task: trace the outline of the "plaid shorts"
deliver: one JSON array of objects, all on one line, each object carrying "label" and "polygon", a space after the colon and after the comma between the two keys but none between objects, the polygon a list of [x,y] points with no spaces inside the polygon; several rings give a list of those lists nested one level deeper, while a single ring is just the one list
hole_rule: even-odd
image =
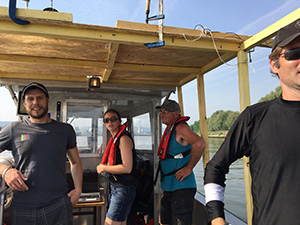
[{"label": "plaid shorts", "polygon": [[58,200],[51,204],[44,207],[36,208],[25,208],[22,206],[17,206],[12,204],[9,209],[9,214],[12,225],[73,225],[72,202],[71,204],[70,198],[67,196]]}]

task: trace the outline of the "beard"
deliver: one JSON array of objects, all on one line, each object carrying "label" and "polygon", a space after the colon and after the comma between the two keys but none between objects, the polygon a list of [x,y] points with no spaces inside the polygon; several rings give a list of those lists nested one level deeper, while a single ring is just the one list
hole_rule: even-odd
[{"label": "beard", "polygon": [[44,107],[46,108],[42,108],[42,113],[40,114],[34,114],[33,115],[32,110],[28,109],[30,110],[26,110],[28,115],[33,118],[36,119],[40,119],[44,117],[48,112],[48,106]]}]

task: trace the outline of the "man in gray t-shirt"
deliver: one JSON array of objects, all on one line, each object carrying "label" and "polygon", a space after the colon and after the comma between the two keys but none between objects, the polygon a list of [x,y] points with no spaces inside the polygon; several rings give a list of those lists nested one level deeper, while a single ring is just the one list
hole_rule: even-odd
[{"label": "man in gray t-shirt", "polygon": [[[75,133],[71,125],[50,119],[47,114],[48,110],[49,97],[47,89],[42,84],[36,83],[32,83],[24,87],[22,94],[25,108],[30,118],[23,121],[13,122],[0,131],[0,151],[7,150],[11,150],[15,161],[15,169],[0,163],[0,173],[8,186],[15,191],[10,209],[10,217],[13,225],[40,224],[72,224],[72,205],[76,204],[80,196],[82,187],[82,168],[76,144],[76,138]],[[66,156],[68,156],[70,163],[72,176],[75,189],[68,193],[68,188],[66,180]]]}]

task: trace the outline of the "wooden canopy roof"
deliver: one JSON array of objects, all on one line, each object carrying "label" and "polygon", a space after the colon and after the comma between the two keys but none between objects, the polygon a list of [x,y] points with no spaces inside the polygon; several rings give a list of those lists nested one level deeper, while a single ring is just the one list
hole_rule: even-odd
[{"label": "wooden canopy roof", "polygon": [[124,86],[136,88],[169,90],[193,80],[199,73],[203,74],[222,64],[218,52],[224,62],[236,57],[241,48],[241,44],[250,37],[234,34],[214,32],[205,34],[197,41],[188,41],[199,37],[200,31],[196,30],[168,27],[164,27],[164,36],[165,46],[157,48],[147,48],[144,44],[158,41],[157,25],[142,24],[122,21],[118,21],[116,27],[107,27],[72,23],[72,14],[23,9],[17,9],[17,17],[30,21],[29,25],[17,25],[8,17],[8,8],[0,7],[0,80],[2,84],[14,82],[33,80],[42,80],[48,83],[62,84],[64,88],[69,84],[74,87],[78,86],[87,87],[87,76],[102,76],[103,88],[108,87]]},{"label": "wooden canopy roof", "polygon": [[24,9],[17,9],[16,17],[31,22],[27,25],[19,25],[13,22],[8,15],[8,7],[0,7],[0,84],[26,83],[30,80],[41,80],[45,83],[65,87],[87,87],[87,76],[102,76],[103,88],[117,87],[124,88],[155,90],[171,90],[184,84],[196,78],[198,74],[203,74],[236,57],[238,52],[242,50],[247,50],[256,46],[270,46],[272,42],[272,37],[278,29],[299,17],[300,8],[261,32],[251,37],[231,33],[209,32],[200,36],[200,30],[195,30],[163,26],[163,31],[165,46],[157,48],[148,48],[143,44],[158,42],[158,27],[153,25],[122,21],[118,21],[116,27],[109,27],[72,23],[72,14],[66,13],[44,11]]}]

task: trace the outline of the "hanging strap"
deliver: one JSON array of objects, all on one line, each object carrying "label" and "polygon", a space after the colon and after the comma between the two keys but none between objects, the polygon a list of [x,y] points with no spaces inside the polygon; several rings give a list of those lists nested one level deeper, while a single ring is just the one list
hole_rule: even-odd
[{"label": "hanging strap", "polygon": [[158,166],[158,167],[156,171],[154,182],[153,181],[154,187],[156,185],[159,173],[161,171],[161,167],[160,160]]},{"label": "hanging strap", "polygon": [[155,179],[153,185],[154,183],[154,187],[156,185],[159,173],[160,171],[161,173],[161,182],[165,176],[169,176],[176,173],[178,171],[186,166],[187,164],[178,169],[177,169],[166,174],[163,173],[161,169],[161,164],[159,161],[159,165],[156,171]]}]

